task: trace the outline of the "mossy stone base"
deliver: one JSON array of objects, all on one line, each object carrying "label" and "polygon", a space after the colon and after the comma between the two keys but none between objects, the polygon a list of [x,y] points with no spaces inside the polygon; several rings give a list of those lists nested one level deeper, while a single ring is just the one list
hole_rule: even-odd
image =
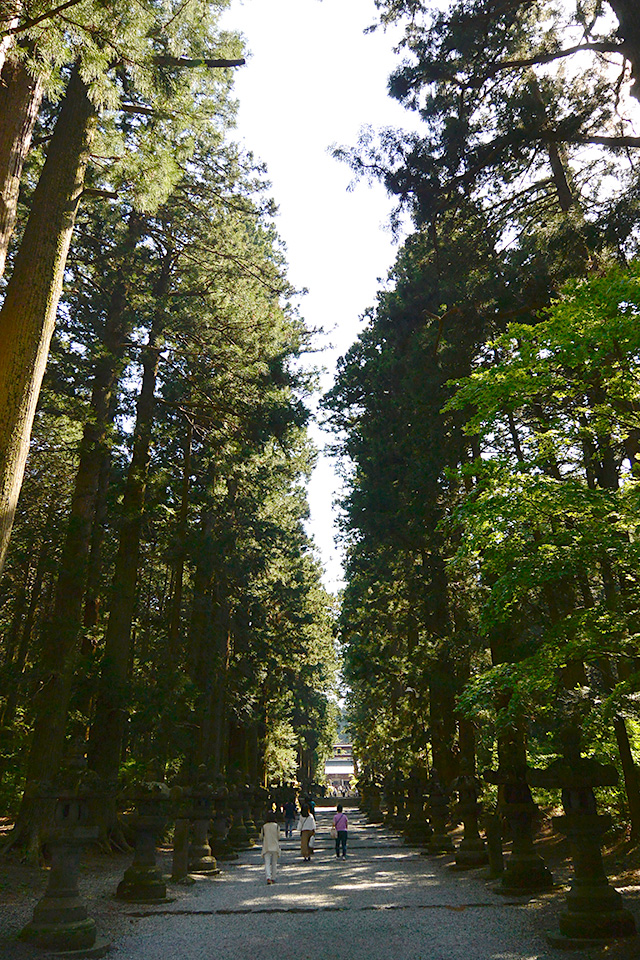
[{"label": "mossy stone base", "polygon": [[124,877],[117,887],[116,898],[130,902],[145,903],[156,903],[167,902],[167,892],[166,883],[157,867],[140,867],[133,865],[125,871]]},{"label": "mossy stone base", "polygon": [[[585,938],[574,938],[554,933],[546,933],[545,938],[550,945],[557,948],[567,950],[585,950],[591,948],[599,948],[611,945],[617,938],[608,937],[587,939]],[[625,943],[629,944],[628,938],[625,938]]]},{"label": "mossy stone base", "polygon": [[535,855],[529,858],[509,858],[506,862],[501,885],[502,891],[506,893],[533,893],[551,889],[554,885],[553,875],[544,862],[539,856]]},{"label": "mossy stone base", "polygon": [[103,938],[97,939],[92,947],[82,950],[77,950],[49,953],[48,956],[53,960],[93,960],[93,958],[99,958],[103,957],[108,953],[112,946],[111,942]]},{"label": "mossy stone base", "polygon": [[454,848],[454,842],[450,835],[444,833],[442,834],[434,834],[428,842],[425,854],[440,854],[453,852]]},{"label": "mossy stone base", "polygon": [[582,912],[568,910],[561,914],[559,920],[560,935],[571,939],[581,940],[607,940],[630,937],[636,935],[636,927],[633,915],[627,909],[621,908],[607,912],[599,912],[594,910]]},{"label": "mossy stone base", "polygon": [[459,869],[468,869],[488,864],[488,856],[484,842],[481,838],[463,839],[457,849],[455,856],[455,866]]},{"label": "mossy stone base", "polygon": [[60,952],[64,952],[86,950],[94,946],[96,939],[96,925],[93,919],[86,917],[80,920],[61,922],[43,922],[35,918],[21,931],[20,938],[40,948]]}]

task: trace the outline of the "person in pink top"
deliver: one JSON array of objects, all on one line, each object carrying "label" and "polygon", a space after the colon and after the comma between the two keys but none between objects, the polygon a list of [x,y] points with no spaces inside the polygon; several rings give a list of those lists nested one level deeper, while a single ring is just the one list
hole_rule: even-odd
[{"label": "person in pink top", "polygon": [[346,854],[348,821],[346,816],[343,811],[343,804],[338,804],[336,813],[333,818],[333,823],[337,832],[335,843],[336,857],[340,859],[340,849],[342,849],[342,858],[346,860]]}]

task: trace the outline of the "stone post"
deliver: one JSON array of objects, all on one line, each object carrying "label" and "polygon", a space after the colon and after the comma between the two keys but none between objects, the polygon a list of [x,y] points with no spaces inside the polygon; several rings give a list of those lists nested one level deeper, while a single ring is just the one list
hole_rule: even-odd
[{"label": "stone post", "polygon": [[172,870],[171,879],[175,882],[185,881],[189,873],[189,856],[190,822],[188,818],[180,817],[175,819],[173,846]]},{"label": "stone post", "polygon": [[489,866],[489,875],[491,879],[502,879],[504,872],[504,863],[502,839],[502,819],[499,813],[495,812],[485,813],[483,817],[483,825],[485,833]]},{"label": "stone post", "polygon": [[392,774],[388,774],[383,781],[384,808],[383,821],[386,825],[393,827],[397,813],[397,785],[395,779]]},{"label": "stone post", "polygon": [[136,836],[133,864],[126,870],[122,879],[117,888],[116,897],[129,902],[142,903],[161,903],[168,902],[165,880],[156,864],[156,842],[166,825],[169,814],[170,793],[166,784],[158,782],[147,782],[139,785],[125,798],[136,806],[133,824]]}]

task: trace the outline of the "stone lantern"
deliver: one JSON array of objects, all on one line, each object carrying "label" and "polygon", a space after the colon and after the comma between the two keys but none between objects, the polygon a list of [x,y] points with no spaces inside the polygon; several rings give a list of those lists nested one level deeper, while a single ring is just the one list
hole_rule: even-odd
[{"label": "stone lantern", "polygon": [[488,863],[488,858],[485,843],[479,834],[478,822],[482,809],[479,799],[481,788],[480,782],[469,770],[469,765],[463,761],[461,765],[462,773],[452,784],[453,789],[458,795],[458,801],[454,809],[458,822],[462,822],[464,827],[463,837],[456,850],[455,863],[460,870],[484,865]]},{"label": "stone lantern", "polygon": [[553,877],[543,860],[535,850],[533,838],[533,829],[538,810],[527,781],[530,772],[533,777],[537,771],[528,771],[525,766],[484,771],[482,778],[488,783],[498,785],[498,803],[497,814],[506,820],[510,828],[512,839],[512,851],[504,866],[499,891],[506,894],[530,893],[550,889],[553,885]]},{"label": "stone lantern", "polygon": [[404,826],[405,839],[409,843],[420,845],[426,844],[430,839],[433,832],[425,816],[424,804],[426,787],[426,777],[424,771],[416,766],[412,770],[407,779],[407,794],[406,807],[408,815],[408,819]]},{"label": "stone lantern", "polygon": [[191,822],[191,843],[189,847],[189,870],[195,873],[211,875],[216,875],[220,873],[208,839],[210,826],[214,811],[214,787],[207,783],[200,783],[189,791],[190,803],[189,818]]},{"label": "stone lantern", "polygon": [[20,937],[37,947],[70,956],[103,957],[110,948],[109,942],[97,937],[96,926],[80,897],[78,886],[79,861],[83,846],[98,838],[99,828],[89,824],[89,803],[103,792],[97,779],[86,773],[84,756],[76,755],[62,772],[58,783],[42,783],[28,793],[35,800],[53,805],[52,821],[46,831],[45,838],[51,859],[48,883],[44,896],[36,905],[32,919],[22,931]]},{"label": "stone lantern", "polygon": [[239,789],[240,805],[242,813],[242,818],[250,841],[252,845],[259,834],[259,831],[254,820],[253,809],[256,799],[256,795],[253,787],[248,783],[242,783]]},{"label": "stone lantern", "polygon": [[243,815],[245,800],[242,790],[242,783],[235,785],[229,796],[232,820],[231,826],[228,833],[228,839],[234,848],[239,849],[246,849],[253,846],[254,842],[250,835],[244,822]]},{"label": "stone lantern", "polygon": [[450,796],[441,783],[437,771],[432,769],[427,785],[426,790],[428,797],[428,803],[427,808],[431,827],[433,832],[427,844],[427,852],[433,854],[449,852],[454,849],[453,840],[446,830],[450,817],[450,812],[449,808]]},{"label": "stone lantern", "polygon": [[212,852],[218,860],[233,860],[238,859],[238,855],[229,839],[230,824],[231,820],[228,809],[228,802],[229,792],[223,778],[221,776],[216,785],[214,797],[214,812],[211,826],[210,843]]},{"label": "stone lantern", "polygon": [[383,815],[380,806],[380,790],[370,767],[365,767],[364,771],[360,775],[358,779],[359,806],[370,822],[375,824],[383,822]]},{"label": "stone lantern", "polygon": [[601,851],[602,837],[612,824],[608,814],[598,814],[593,787],[615,785],[619,779],[615,767],[591,759],[573,756],[570,761],[565,759],[555,761],[545,771],[531,771],[530,780],[534,785],[561,788],[564,816],[553,818],[554,829],[568,837],[573,864],[574,874],[566,900],[566,907],[559,919],[560,934],[550,936],[550,942],[559,945],[583,945],[589,942],[605,942],[612,939],[633,936],[637,930],[631,913],[623,907],[621,895],[610,886],[605,872]]},{"label": "stone lantern", "polygon": [[158,838],[165,828],[170,815],[171,794],[166,784],[162,782],[146,782],[138,785],[125,795],[125,799],[136,807],[132,825],[136,835],[133,864],[126,870],[122,879],[117,888],[116,897],[129,902],[144,903],[168,903],[165,879],[156,864],[156,846]]}]

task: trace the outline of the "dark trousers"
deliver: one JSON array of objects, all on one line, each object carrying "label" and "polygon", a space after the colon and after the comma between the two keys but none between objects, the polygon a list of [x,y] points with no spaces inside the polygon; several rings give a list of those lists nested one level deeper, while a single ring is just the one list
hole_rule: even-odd
[{"label": "dark trousers", "polygon": [[335,844],[336,856],[340,857],[340,848],[342,848],[342,856],[346,858],[347,834],[347,830],[339,830],[336,837]]}]

